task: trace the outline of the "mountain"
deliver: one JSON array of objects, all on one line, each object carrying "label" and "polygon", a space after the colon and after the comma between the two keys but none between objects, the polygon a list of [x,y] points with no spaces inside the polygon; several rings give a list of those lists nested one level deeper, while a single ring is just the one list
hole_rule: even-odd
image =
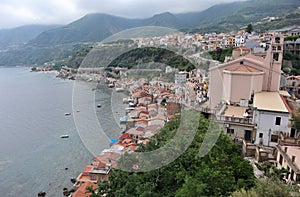
[{"label": "mountain", "polygon": [[0,30],[0,49],[6,49],[17,48],[24,45],[32,39],[33,39],[41,33],[47,30],[52,29],[56,27],[60,27],[57,25],[28,25],[19,27],[15,28],[9,29],[4,29]]},{"label": "mountain", "polygon": [[238,29],[250,23],[254,23],[268,16],[280,16],[286,13],[296,10],[300,5],[300,0],[249,0],[247,1],[243,1],[230,3],[226,3],[213,6],[203,11],[190,13],[174,14],[167,12],[155,15],[153,17],[144,19],[130,19],[104,14],[90,14],[70,24],[43,32],[29,43],[30,46],[46,46],[78,42],[91,42],[100,41],[109,36],[120,31],[131,28],[136,27],[153,25],[174,28],[189,31],[194,29],[198,32],[217,31],[229,31],[234,29]]},{"label": "mountain", "polygon": [[184,24],[182,20],[175,15],[169,12],[165,12],[165,13],[158,14],[153,16],[153,17],[143,20],[142,23],[143,26],[160,26],[173,28],[177,28],[184,27]]},{"label": "mountain", "polygon": [[[118,32],[135,27],[150,26],[159,26],[168,27],[186,32],[195,32],[199,33],[212,32],[228,32],[232,30],[238,30],[245,27],[247,24],[252,23],[255,29],[259,29],[263,31],[270,29],[277,29],[289,25],[299,25],[300,0],[248,0],[238,2],[219,4],[200,12],[195,12],[178,14],[174,14],[167,12],[155,15],[152,17],[144,19],[131,19],[104,14],[89,14],[67,25],[61,26],[25,26],[8,30],[0,30],[0,60],[0,65],[9,65],[32,64],[59,59],[59,57],[65,57],[65,54],[56,56],[57,51],[53,52],[50,51],[59,49],[64,52],[64,45],[73,45],[78,43],[85,44],[101,41],[106,38]],[[280,21],[272,22],[261,20],[268,17],[274,17],[278,16],[283,19]],[[44,54],[52,54],[51,58],[42,58],[44,61],[37,61],[37,51],[40,56]],[[125,33],[131,36],[130,30]],[[19,58],[14,58],[16,54]]]},{"label": "mountain", "polygon": [[54,29],[49,30],[42,33],[28,43],[31,46],[45,46],[78,42],[91,42],[100,41],[115,33],[131,28],[145,26],[159,26],[175,28],[179,27],[182,25],[180,20],[174,15],[170,13],[166,12],[161,14],[155,15],[153,17],[145,19],[130,19],[119,17],[114,16],[106,14],[89,14],[80,19],[69,24],[65,26]]},{"label": "mountain", "polygon": [[82,18],[69,24],[65,26],[54,29],[49,30],[44,32],[39,35],[33,40],[29,42],[29,45],[34,46],[46,46],[60,44],[64,44],[76,42],[91,42],[98,41],[102,40],[107,37],[122,30],[137,26],[138,26],[139,20],[137,19],[128,19],[114,16],[106,14],[88,14]]},{"label": "mountain", "polygon": [[215,5],[201,12],[188,13],[175,15],[181,20],[186,22],[184,23],[190,28],[195,28],[201,31],[199,32],[224,31],[229,31],[235,29],[239,29],[244,26],[250,23],[254,23],[266,17],[271,16],[281,16],[292,11],[296,10],[300,5],[300,0],[287,0],[283,1],[279,0],[249,0],[246,1],[227,3]]}]

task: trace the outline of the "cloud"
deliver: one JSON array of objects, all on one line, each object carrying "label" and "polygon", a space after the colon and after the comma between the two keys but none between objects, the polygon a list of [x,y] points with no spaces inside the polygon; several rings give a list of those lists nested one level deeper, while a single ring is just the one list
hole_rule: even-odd
[{"label": "cloud", "polygon": [[149,17],[155,14],[168,11],[174,13],[178,13],[203,10],[215,4],[235,1],[233,0],[215,0],[211,1],[203,0],[21,0],[1,0],[0,7],[0,28],[8,28],[28,24],[67,24],[89,13],[105,13],[120,16],[131,18],[142,18]]}]

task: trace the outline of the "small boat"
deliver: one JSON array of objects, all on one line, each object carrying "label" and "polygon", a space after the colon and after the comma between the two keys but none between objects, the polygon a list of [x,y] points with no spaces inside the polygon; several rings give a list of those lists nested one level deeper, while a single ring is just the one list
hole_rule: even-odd
[{"label": "small boat", "polygon": [[37,194],[39,195],[37,196],[42,197],[46,196],[46,192],[44,191],[42,191]]},{"label": "small boat", "polygon": [[69,138],[69,135],[61,135],[60,138]]},{"label": "small boat", "polygon": [[66,117],[67,116],[71,115],[71,113],[65,113]]},{"label": "small boat", "polygon": [[116,88],[116,92],[123,92],[124,90],[124,88]]},{"label": "small boat", "polygon": [[102,106],[103,105],[99,104],[98,103],[97,108],[101,108]]}]

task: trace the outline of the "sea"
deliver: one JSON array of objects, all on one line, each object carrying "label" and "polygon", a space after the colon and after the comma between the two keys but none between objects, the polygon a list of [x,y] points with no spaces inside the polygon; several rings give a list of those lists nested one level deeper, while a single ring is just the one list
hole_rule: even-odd
[{"label": "sea", "polygon": [[[0,187],[1,197],[8,197],[12,196],[29,197],[37,196],[40,191],[45,191],[47,196],[63,196],[63,188],[72,189],[71,177],[77,177],[86,165],[90,164],[93,157],[101,153],[102,149],[107,148],[108,140],[115,138],[120,135],[123,129],[116,121],[125,114],[125,106],[122,102],[122,98],[127,95],[124,93],[117,93],[106,87],[95,88],[91,83],[68,80],[56,78],[56,74],[43,72],[30,72],[30,68],[10,68],[2,67],[0,70]],[[82,93],[82,95],[86,95],[90,94],[94,96],[83,101],[84,105],[79,106],[74,104],[74,87],[84,89],[87,93]],[[91,123],[80,127],[80,121],[75,121],[75,116],[82,119],[78,114],[84,114],[85,119],[81,122],[89,122],[84,120],[97,119],[100,126],[94,129]],[[93,107],[94,113],[84,112],[86,104]],[[61,138],[60,135],[68,135],[70,138]],[[98,133],[105,133],[105,140],[103,135],[98,135]],[[65,115],[65,113],[71,113],[71,115]],[[92,132],[83,132],[87,130]]]}]

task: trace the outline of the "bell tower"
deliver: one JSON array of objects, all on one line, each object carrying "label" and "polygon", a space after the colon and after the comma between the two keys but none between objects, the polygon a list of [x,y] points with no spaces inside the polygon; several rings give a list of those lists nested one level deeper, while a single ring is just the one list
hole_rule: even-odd
[{"label": "bell tower", "polygon": [[279,89],[280,83],[281,71],[283,56],[283,47],[284,39],[282,35],[277,34],[272,37],[272,38],[270,47],[267,53],[265,64],[268,65],[269,72],[268,73],[267,78],[268,76],[267,87],[267,91],[278,91]]}]

